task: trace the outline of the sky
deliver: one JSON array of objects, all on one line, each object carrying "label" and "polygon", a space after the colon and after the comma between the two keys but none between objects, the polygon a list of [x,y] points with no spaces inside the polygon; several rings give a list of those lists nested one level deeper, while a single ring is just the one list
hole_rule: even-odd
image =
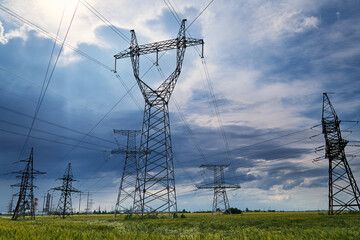
[{"label": "sky", "polygon": [[[35,194],[41,206],[44,194],[50,189],[61,185],[60,177],[64,174],[67,164],[71,162],[74,178],[80,181],[72,183],[74,187],[90,195],[94,203],[92,209],[113,210],[122,173],[124,155],[111,155],[109,151],[117,147],[112,129],[141,129],[144,101],[133,75],[130,59],[117,60],[117,77],[114,73],[114,55],[129,47],[130,30],[135,30],[139,44],[175,38],[179,29],[178,19],[187,19],[187,36],[204,39],[204,60],[199,55],[200,48],[187,47],[181,73],[169,104],[178,208],[194,211],[211,210],[213,193],[209,190],[196,190],[196,185],[212,182],[211,172],[198,167],[203,164],[230,164],[225,171],[226,182],[241,185],[240,189],[227,191],[231,206],[241,209],[310,210],[328,208],[328,172],[326,158],[314,163],[313,159],[325,155],[322,151],[315,152],[315,148],[324,145],[324,138],[321,132],[322,93],[327,92],[341,120],[360,120],[360,87],[359,2],[354,0],[273,0],[210,1],[170,0],[143,1],[87,0],[78,1],[32,0],[0,0],[0,212],[7,211],[11,195],[19,190],[9,186],[17,183],[16,174],[7,174],[25,168],[19,160],[27,158],[34,147],[34,168],[47,174],[37,176]],[[162,75],[168,76],[175,68],[176,51],[159,54],[159,67],[154,66],[155,55],[140,58],[140,74],[149,85],[155,87],[161,83]],[[359,140],[359,124],[342,121],[343,138],[355,141]],[[360,166],[359,157],[348,157],[355,180],[360,181]],[[346,147],[347,154],[359,154],[359,147]],[[79,210],[79,195],[73,195],[73,208]],[[34,114],[36,118],[30,136],[26,141]],[[111,28],[94,13],[98,13],[111,24]],[[55,192],[54,206],[61,193]],[[36,110],[40,96],[43,96],[37,114]],[[83,199],[80,208],[86,208]],[[118,136],[120,142],[125,140]]]}]

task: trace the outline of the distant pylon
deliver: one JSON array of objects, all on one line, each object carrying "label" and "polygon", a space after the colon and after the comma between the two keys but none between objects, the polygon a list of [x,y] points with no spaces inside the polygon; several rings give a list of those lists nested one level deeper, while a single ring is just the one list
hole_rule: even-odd
[{"label": "distant pylon", "polygon": [[73,178],[73,176],[71,167],[71,163],[69,163],[63,177],[58,179],[59,180],[63,180],[63,185],[60,187],[52,188],[52,190],[56,190],[61,191],[61,195],[59,201],[56,211],[56,214],[63,217],[64,218],[69,215],[73,213],[71,195],[71,193],[76,192],[80,192],[80,191],[72,187],[72,182],[74,181],[78,181]]},{"label": "distant pylon", "polygon": [[[112,154],[118,154],[125,153],[125,158],[122,175],[115,207],[114,217],[116,217],[117,213],[123,214],[126,213],[132,213],[132,207],[134,200],[135,194],[136,178],[138,169],[138,165],[137,158],[138,150],[136,146],[136,136],[142,133],[140,130],[119,130],[113,129],[116,141],[118,144],[119,148],[111,151]],[[121,147],[116,137],[116,133],[127,137],[126,140],[126,148]],[[125,204],[131,203],[130,207],[126,207]]]},{"label": "distant pylon", "polygon": [[86,214],[90,214],[91,212],[92,207],[93,203],[93,201],[90,197],[90,193],[88,191],[87,196],[87,202],[86,206],[85,211]]},{"label": "distant pylon", "polygon": [[213,183],[205,184],[195,186],[199,189],[213,189],[214,191],[213,201],[212,212],[214,215],[227,212],[227,213],[231,214],[229,201],[227,196],[226,189],[229,188],[236,189],[240,188],[240,185],[232,184],[225,183],[224,173],[224,169],[228,167],[230,165],[212,165],[209,164],[205,165],[201,165],[200,168],[205,168],[210,170],[213,171],[214,175],[214,179]]},{"label": "distant pylon", "polygon": [[[117,59],[130,57],[132,62],[133,72],[139,87],[143,95],[145,102],[141,140],[140,146],[139,169],[137,178],[133,213],[142,215],[146,214],[166,214],[169,218],[175,215],[177,211],[177,204],[175,186],[175,179],[172,146],[170,128],[170,121],[168,104],[180,74],[186,48],[192,46],[199,45],[203,45],[203,40],[191,38],[186,36],[185,20],[183,20],[180,27],[177,38],[148,44],[138,45],[135,31],[131,29],[131,42],[129,48],[115,55],[115,64]],[[156,54],[156,64],[158,64],[158,53],[162,51],[167,51],[172,49],[177,49],[176,64],[176,69],[162,83],[157,89],[153,89],[141,79],[139,71],[140,55],[150,54],[152,53]]]},{"label": "distant pylon", "polygon": [[328,184],[329,188],[329,210],[328,212],[330,215],[337,214],[345,210],[352,211],[360,211],[360,192],[347,160],[346,158],[345,149],[348,141],[342,138],[341,134],[340,123],[341,122],[336,113],[326,93],[323,93],[322,123],[322,128],[325,140],[326,147],[325,150],[325,156],[329,161],[329,180]]},{"label": "distant pylon", "polygon": [[34,175],[45,174],[45,172],[41,172],[34,170],[33,165],[33,147],[32,149],[29,158],[25,160],[21,160],[20,162],[26,162],[25,170],[18,172],[13,173],[21,173],[21,184],[10,185],[13,187],[20,187],[20,192],[14,195],[19,196],[12,218],[13,220],[17,220],[18,216],[25,218],[26,212],[28,209],[28,214],[30,217],[30,219],[35,219],[35,210],[34,193],[33,189],[35,186],[33,185],[34,179]]},{"label": "distant pylon", "polygon": [[14,196],[16,195],[12,195],[12,197],[9,203],[8,210],[8,214],[11,214],[13,212],[13,208]]}]

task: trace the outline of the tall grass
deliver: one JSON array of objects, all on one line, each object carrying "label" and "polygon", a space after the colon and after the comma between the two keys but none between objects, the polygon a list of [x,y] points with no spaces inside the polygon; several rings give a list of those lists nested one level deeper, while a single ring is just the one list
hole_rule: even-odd
[{"label": "tall grass", "polygon": [[100,215],[74,216],[64,219],[47,216],[37,216],[35,221],[26,220],[14,221],[4,217],[0,217],[0,239],[360,239],[360,214],[345,214],[334,216],[322,215],[318,213],[245,213],[240,215],[221,215],[213,216],[209,214],[185,214],[187,218],[167,219],[135,219],[113,218],[112,215]]}]

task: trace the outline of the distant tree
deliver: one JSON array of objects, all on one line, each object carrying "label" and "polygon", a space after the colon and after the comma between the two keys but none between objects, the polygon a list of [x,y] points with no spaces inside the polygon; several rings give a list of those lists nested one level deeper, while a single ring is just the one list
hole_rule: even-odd
[{"label": "distant tree", "polygon": [[247,207],[245,210],[245,212],[249,212],[250,211]]},{"label": "distant tree", "polygon": [[241,214],[242,212],[240,209],[236,208],[230,208],[228,209],[223,213],[227,214],[231,214],[229,213],[234,214]]}]

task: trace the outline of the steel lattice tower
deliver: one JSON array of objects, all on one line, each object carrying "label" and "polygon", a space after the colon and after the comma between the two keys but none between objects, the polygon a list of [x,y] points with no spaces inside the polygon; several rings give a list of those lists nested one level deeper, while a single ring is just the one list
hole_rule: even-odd
[{"label": "steel lattice tower", "polygon": [[229,184],[225,182],[224,171],[229,165],[212,165],[206,164],[208,165],[201,165],[200,168],[205,168],[210,170],[213,171],[214,180],[213,183],[208,184],[200,185],[197,186],[198,189],[213,189],[214,191],[213,201],[212,212],[214,215],[227,212],[227,213],[231,214],[230,207],[226,191],[227,188],[236,189],[240,188],[240,185],[230,184]]},{"label": "steel lattice tower", "polygon": [[360,192],[347,160],[346,158],[345,149],[348,141],[341,137],[340,121],[326,93],[323,93],[322,123],[322,128],[325,139],[326,148],[325,149],[325,156],[329,161],[329,215],[337,214],[345,210],[354,211],[360,211]]},{"label": "steel lattice tower", "polygon": [[[129,208],[127,208],[123,205],[131,199],[131,204],[133,204],[135,193],[136,179],[138,168],[137,156],[138,152],[136,145],[136,136],[142,133],[140,130],[117,130],[113,129],[116,141],[119,147],[119,148],[111,151],[112,154],[120,154],[125,153],[125,159],[124,163],[122,176],[115,207],[114,217],[116,217],[117,213],[121,213],[120,214],[132,212],[132,206]],[[116,133],[121,135],[126,136],[126,147],[124,148],[121,147],[116,137]]]},{"label": "steel lattice tower", "polygon": [[69,163],[63,177],[58,179],[59,180],[63,180],[63,185],[60,187],[52,188],[52,190],[56,190],[61,191],[61,194],[58,205],[56,210],[56,214],[63,217],[64,218],[69,215],[73,213],[71,195],[72,192],[80,192],[80,191],[72,187],[72,182],[74,181],[78,181],[73,178],[73,176],[71,167],[71,163]]},{"label": "steel lattice tower", "polygon": [[[130,57],[134,75],[145,100],[145,104],[140,149],[139,166],[136,185],[134,206],[133,209],[134,213],[144,215],[144,213],[153,214],[161,213],[166,214],[170,217],[177,212],[174,169],[170,127],[169,111],[168,104],[171,96],[180,74],[185,53],[186,47],[198,45],[203,45],[203,39],[198,39],[190,38],[186,36],[185,20],[183,20],[180,27],[177,38],[148,44],[138,45],[135,31],[131,30],[131,44],[129,48],[115,55],[115,64],[117,59]],[[157,89],[153,89],[142,80],[139,75],[139,61],[140,55],[156,53],[156,63],[158,63],[158,52],[165,51],[177,48],[176,66],[175,70],[162,83]]]},{"label": "steel lattice tower", "polygon": [[30,219],[35,219],[34,191],[33,190],[35,186],[33,185],[34,179],[34,175],[45,174],[45,172],[41,172],[34,170],[33,165],[33,147],[32,149],[29,158],[25,160],[21,160],[20,162],[26,162],[26,166],[22,172],[16,172],[21,174],[21,183],[19,184],[12,185],[12,187],[20,187],[19,193],[14,195],[19,197],[12,217],[13,220],[17,220],[18,217],[21,216],[25,219],[26,211],[27,209],[29,212]]}]

